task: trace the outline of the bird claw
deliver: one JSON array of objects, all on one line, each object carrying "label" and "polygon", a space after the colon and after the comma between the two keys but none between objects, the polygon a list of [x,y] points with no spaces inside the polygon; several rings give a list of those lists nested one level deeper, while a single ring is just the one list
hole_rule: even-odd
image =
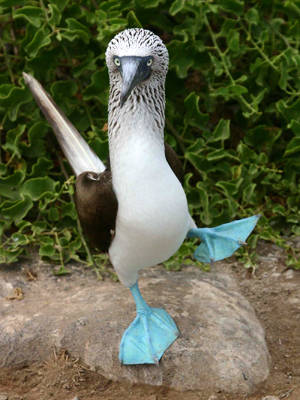
[{"label": "bird claw", "polygon": [[123,334],[120,346],[119,358],[121,363],[126,365],[139,364],[154,364],[158,365],[160,359],[166,350],[175,340],[178,336],[179,332],[175,323],[168,313],[164,309],[152,308],[150,306],[148,310],[138,312],[135,319]]},{"label": "bird claw", "polygon": [[206,263],[211,263],[211,261],[218,261],[231,256],[240,246],[248,244],[245,241],[253,230],[260,216],[256,215],[248,218],[238,220],[212,228],[194,228],[189,231],[187,237],[197,237],[201,239],[202,243],[197,248],[193,256],[199,261]]}]

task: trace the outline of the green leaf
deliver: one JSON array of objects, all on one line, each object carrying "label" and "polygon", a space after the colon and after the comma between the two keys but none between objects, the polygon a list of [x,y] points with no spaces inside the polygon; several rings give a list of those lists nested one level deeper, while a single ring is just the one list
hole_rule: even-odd
[{"label": "green leaf", "polygon": [[3,107],[6,111],[11,121],[15,121],[19,112],[19,108],[24,104],[32,101],[32,97],[28,89],[18,87],[10,84],[4,84],[0,86],[0,107]]},{"label": "green leaf", "polygon": [[53,195],[58,184],[58,182],[56,182],[50,178],[48,177],[42,177],[40,178],[32,178],[27,180],[23,185],[21,189],[22,194],[27,196],[33,200],[38,200],[42,198],[46,195],[48,195],[53,196]]},{"label": "green leaf", "polygon": [[237,153],[239,157],[241,162],[245,164],[251,162],[257,162],[257,157],[256,153],[245,144],[242,142],[241,141],[237,147]]},{"label": "green leaf", "polygon": [[214,150],[208,153],[206,158],[207,158],[208,161],[217,161],[227,158],[237,161],[239,161],[239,159],[228,151],[227,151],[223,149],[216,149],[218,150]]},{"label": "green leaf", "polygon": [[86,51],[84,58],[79,64],[74,67],[72,77],[77,78],[83,75],[83,76],[87,75],[87,71],[94,71],[99,69],[96,62],[97,58],[94,53],[95,52],[89,51],[87,53]]},{"label": "green leaf", "polygon": [[271,150],[275,141],[277,141],[281,135],[282,131],[278,128],[265,125],[259,125],[254,128],[247,131],[244,139],[245,143],[256,148],[260,150],[269,148]]},{"label": "green leaf", "polygon": [[19,190],[19,186],[23,181],[25,177],[25,175],[24,171],[18,170],[11,175],[5,176],[7,177],[0,178],[0,195],[6,198],[12,199],[12,200],[21,198],[20,197]]},{"label": "green leaf", "polygon": [[21,143],[20,147],[21,147],[23,155],[30,158],[35,158],[40,157],[44,155],[46,151],[45,146],[45,142],[44,137],[46,133],[49,129],[46,123],[42,121],[38,121],[32,125],[28,131],[28,143]]},{"label": "green leaf", "polygon": [[259,14],[256,8],[252,7],[246,12],[244,17],[249,24],[258,25],[259,21]]},{"label": "green leaf", "polygon": [[296,153],[300,152],[300,137],[298,136],[296,136],[289,142],[286,148],[284,155],[285,157],[290,156]]},{"label": "green leaf", "polygon": [[300,98],[296,100],[290,105],[288,105],[286,101],[282,99],[277,102],[276,106],[279,112],[289,121],[294,119],[295,121],[300,122]]},{"label": "green leaf", "polygon": [[224,194],[225,193],[227,197],[232,197],[239,192],[240,187],[243,181],[243,179],[242,178],[238,179],[239,180],[229,182],[225,181],[220,181],[216,183],[216,186],[219,187],[224,190]]},{"label": "green leaf", "polygon": [[56,253],[56,252],[55,248],[53,244],[44,244],[46,245],[42,245],[39,249],[39,255],[42,257],[47,257],[52,258]]},{"label": "green leaf", "polygon": [[26,196],[24,199],[13,202],[5,202],[1,205],[0,210],[3,219],[8,220],[18,221],[24,218],[33,206],[33,204],[30,198]]},{"label": "green leaf", "polygon": [[241,15],[244,11],[244,1],[234,0],[220,0],[220,6],[225,10],[233,13],[237,15]]},{"label": "green leaf", "polygon": [[88,86],[87,86],[83,93],[83,96],[84,100],[88,100],[95,99],[99,100],[103,105],[106,105],[108,100],[109,84],[108,86],[107,72],[103,70],[99,70],[94,73],[93,74],[91,78],[92,83]]},{"label": "green leaf", "polygon": [[62,217],[64,217],[68,216],[75,220],[76,220],[77,216],[76,210],[74,204],[75,203],[67,203],[63,205],[62,210]]},{"label": "green leaf", "polygon": [[280,68],[281,74],[280,79],[278,83],[280,88],[284,90],[288,87],[287,86],[288,82],[291,78],[288,71],[289,71],[289,68],[285,59],[284,61],[284,58],[280,64]]},{"label": "green leaf", "polygon": [[[109,154],[108,147],[108,143],[107,138],[102,139],[100,136],[99,137],[95,137],[91,139],[89,143],[92,148],[103,162],[104,159],[104,161],[108,159]],[[102,135],[103,137],[103,133],[102,131]]]},{"label": "green leaf", "polygon": [[69,269],[66,269],[64,265],[61,265],[58,270],[57,268],[54,272],[54,275],[58,276],[62,276],[66,275],[71,274],[71,271],[67,270]]},{"label": "green leaf", "polygon": [[293,132],[295,135],[296,136],[300,136],[300,120],[299,122],[295,120],[291,120],[290,124],[288,126]]},{"label": "green leaf", "polygon": [[220,31],[218,34],[218,36],[224,36],[227,40],[232,32],[235,32],[238,28],[238,23],[237,19],[226,17],[228,18],[225,18]]},{"label": "green leaf", "polygon": [[77,85],[74,81],[68,80],[63,80],[52,83],[50,90],[54,98],[57,103],[64,103],[65,99],[75,95],[78,90],[78,86]]},{"label": "green leaf", "polygon": [[13,247],[17,248],[17,247],[26,245],[30,243],[30,242],[29,238],[25,235],[18,232],[17,232],[13,234],[12,234],[11,238],[13,242]]},{"label": "green leaf", "polygon": [[17,261],[19,257],[23,250],[22,248],[15,249],[11,249],[7,250],[3,248],[0,247],[0,263],[13,263]]},{"label": "green leaf", "polygon": [[205,159],[201,156],[197,154],[190,152],[186,152],[185,157],[193,166],[199,173],[205,172],[206,162],[205,164]]},{"label": "green leaf", "polygon": [[173,40],[167,45],[172,61],[171,68],[175,68],[179,78],[185,78],[189,69],[194,65],[195,60],[194,56],[195,52],[195,48],[190,45],[186,45],[186,43],[177,40]]},{"label": "green leaf", "polygon": [[49,2],[53,5],[54,5],[61,11],[63,11],[68,3],[70,1],[68,0],[49,0]]},{"label": "green leaf", "polygon": [[296,4],[298,3],[292,0],[288,0],[284,2],[284,7],[285,7],[289,10],[290,10],[293,16],[296,15],[299,19],[300,15],[300,6]]},{"label": "green leaf", "polygon": [[240,50],[239,49],[240,36],[239,32],[235,30],[231,30],[229,33],[229,35],[227,37],[228,48],[231,50],[236,52]]},{"label": "green leaf", "polygon": [[43,157],[40,157],[35,164],[33,164],[31,172],[31,173],[27,176],[32,178],[35,177],[47,176],[49,172],[49,171],[53,166],[53,165],[52,161],[47,158]]},{"label": "green leaf", "polygon": [[59,25],[60,21],[61,21],[62,15],[60,11],[60,10],[56,4],[49,4],[48,6],[50,13],[49,24],[55,26]]},{"label": "green leaf", "polygon": [[222,63],[218,58],[211,54],[209,54],[211,61],[214,66],[215,70],[215,74],[218,78],[220,76],[225,72],[224,67]]},{"label": "green leaf", "polygon": [[173,16],[174,16],[183,9],[185,4],[185,0],[174,0],[169,10],[170,14]]},{"label": "green leaf", "polygon": [[184,101],[184,105],[186,110],[185,117],[185,124],[197,127],[201,127],[206,125],[208,121],[209,117],[208,115],[200,112],[199,107],[199,96],[196,95],[194,91],[186,97]]},{"label": "green leaf", "polygon": [[257,197],[255,192],[257,185],[256,183],[251,183],[245,188],[244,189],[242,195],[243,202],[244,204],[248,204],[250,203],[255,204],[257,200]]},{"label": "green leaf", "polygon": [[240,96],[248,92],[248,89],[245,87],[241,85],[237,84],[232,84],[225,87],[221,87],[216,90],[211,94],[214,96],[221,96],[228,100],[231,98],[235,98]]},{"label": "green leaf", "polygon": [[241,85],[235,84],[230,86],[230,92],[238,96],[242,95],[243,94],[248,93],[248,89],[245,87]]},{"label": "green leaf", "polygon": [[7,174],[7,165],[2,163],[0,163],[0,176],[2,176],[6,174]]},{"label": "green leaf", "polygon": [[4,7],[21,6],[26,3],[26,0],[0,0],[0,5]]},{"label": "green leaf", "polygon": [[41,8],[32,6],[26,6],[21,8],[15,9],[13,9],[12,16],[13,14],[13,19],[24,18],[31,24],[37,28],[41,27],[42,21],[45,17],[43,10]]},{"label": "green leaf", "polygon": [[148,8],[154,8],[158,6],[162,1],[163,3],[163,0],[140,0],[139,2],[141,7]]},{"label": "green leaf", "polygon": [[212,219],[210,211],[209,202],[209,198],[204,184],[200,182],[198,182],[197,185],[197,191],[199,192],[199,196],[201,199],[201,206],[203,211],[201,213],[201,218],[202,222],[206,225],[210,225],[212,223]]},{"label": "green leaf", "polygon": [[86,26],[85,26],[78,21],[74,18],[67,18],[66,21],[68,28],[60,35],[70,41],[74,41],[76,39],[80,39],[86,44],[88,44],[89,40],[90,40],[89,31]]},{"label": "green leaf", "polygon": [[2,147],[4,150],[9,152],[13,155],[19,157],[17,158],[21,158],[21,154],[19,146],[20,146],[20,139],[22,136],[25,130],[26,126],[24,125],[19,125],[14,129],[12,129],[7,132],[6,141],[6,142]]},{"label": "green leaf", "polygon": [[[32,225],[31,227],[32,231],[35,235],[38,235],[45,231],[47,227],[47,225],[45,221],[35,221]],[[49,240],[52,241],[52,238],[48,236],[41,236],[39,240],[44,243],[46,242],[49,243]]]},{"label": "green leaf", "polygon": [[47,46],[51,43],[50,34],[50,30],[47,28],[42,27],[37,31],[36,32],[33,38],[25,47],[25,49],[30,58],[32,58],[36,57],[39,52],[43,47]]},{"label": "green leaf", "polygon": [[56,207],[51,207],[48,212],[48,217],[49,221],[58,221],[59,219],[59,213]]},{"label": "green leaf", "polygon": [[141,28],[143,27],[141,23],[137,17],[134,11],[132,10],[130,10],[127,15],[128,27],[131,28],[131,27],[133,28],[138,27],[136,28]]},{"label": "green leaf", "polygon": [[23,220],[16,222],[16,224],[15,224],[17,228],[18,228],[20,233],[21,233],[28,228],[31,228],[31,223],[28,221]]},{"label": "green leaf", "polygon": [[211,142],[216,142],[221,140],[223,141],[230,138],[230,120],[227,120],[221,119],[214,130],[212,134],[209,138],[208,141]]}]

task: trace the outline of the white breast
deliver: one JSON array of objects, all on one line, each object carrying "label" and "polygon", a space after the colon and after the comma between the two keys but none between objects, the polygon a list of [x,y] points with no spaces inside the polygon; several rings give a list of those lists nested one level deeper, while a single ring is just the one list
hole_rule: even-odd
[{"label": "white breast", "polygon": [[116,223],[116,233],[109,250],[111,261],[122,282],[129,287],[135,283],[138,270],[144,267],[151,266],[164,261],[174,254],[183,242],[190,225],[190,218],[185,194],[181,185],[166,161],[164,153],[164,146],[160,138],[149,135],[132,135],[127,131],[126,139],[120,140],[115,151],[111,149],[111,161],[113,185],[118,201],[118,211]]}]

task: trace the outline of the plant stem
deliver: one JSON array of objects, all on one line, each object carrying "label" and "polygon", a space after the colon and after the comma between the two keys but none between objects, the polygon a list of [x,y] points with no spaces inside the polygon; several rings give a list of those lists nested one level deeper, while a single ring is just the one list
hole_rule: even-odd
[{"label": "plant stem", "polygon": [[62,250],[62,248],[60,244],[57,232],[54,232],[55,239],[58,250],[59,251],[60,263],[63,268],[65,267],[64,262]]},{"label": "plant stem", "polygon": [[[215,48],[220,58],[226,74],[228,77],[232,85],[236,85],[236,83],[232,75],[231,74],[227,64],[226,59],[224,56],[224,53],[223,53],[218,45],[215,34],[214,33],[206,16],[205,14],[204,19],[205,25],[206,25],[210,35]],[[251,104],[246,101],[242,95],[238,95],[237,97],[239,98],[243,105],[251,111],[251,115],[254,114],[262,114],[256,110]]]},{"label": "plant stem", "polygon": [[[248,31],[246,27],[243,26],[242,28],[247,35],[248,39],[255,49],[261,56],[270,67],[279,74],[280,74],[280,70],[274,63],[261,48],[255,41],[252,37],[250,32]],[[294,96],[298,96],[299,92],[294,91],[293,87],[287,81],[287,85],[290,90],[282,89],[284,92],[290,95]],[[286,50],[285,50],[275,57],[274,58],[276,61],[280,59]],[[283,41],[284,36],[278,33],[278,34],[282,39]],[[291,48],[289,44],[284,41],[287,46]]]},{"label": "plant stem", "polygon": [[15,84],[15,78],[9,62],[9,58],[7,54],[6,47],[0,36],[0,44],[3,50],[3,53],[6,66],[9,73],[10,77],[12,83]]}]

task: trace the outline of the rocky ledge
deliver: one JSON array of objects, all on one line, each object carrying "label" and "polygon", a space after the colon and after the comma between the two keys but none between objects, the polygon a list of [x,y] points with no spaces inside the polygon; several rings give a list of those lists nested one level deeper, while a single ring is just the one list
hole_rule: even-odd
[{"label": "rocky ledge", "polygon": [[252,306],[239,292],[236,282],[229,275],[214,271],[206,273],[194,267],[188,267],[179,272],[169,272],[159,266],[146,270],[141,274],[140,287],[147,302],[152,306],[165,308],[175,320],[182,334],[166,352],[158,365],[121,366],[118,359],[118,348],[123,333],[135,316],[135,306],[129,291],[120,284],[110,281],[97,281],[92,273],[83,271],[81,267],[72,267],[72,275],[65,277],[54,277],[49,269],[42,265],[32,266],[37,275],[37,279],[28,280],[28,274],[20,269],[3,268],[0,272],[0,366],[5,367],[27,364],[48,358],[54,347],[58,349],[63,348],[109,379],[156,385],[164,385],[181,391],[196,390],[207,393],[212,393],[220,390],[230,393],[248,394],[254,391],[258,384],[265,380],[269,373],[270,356],[266,345],[264,331],[256,317]]}]

